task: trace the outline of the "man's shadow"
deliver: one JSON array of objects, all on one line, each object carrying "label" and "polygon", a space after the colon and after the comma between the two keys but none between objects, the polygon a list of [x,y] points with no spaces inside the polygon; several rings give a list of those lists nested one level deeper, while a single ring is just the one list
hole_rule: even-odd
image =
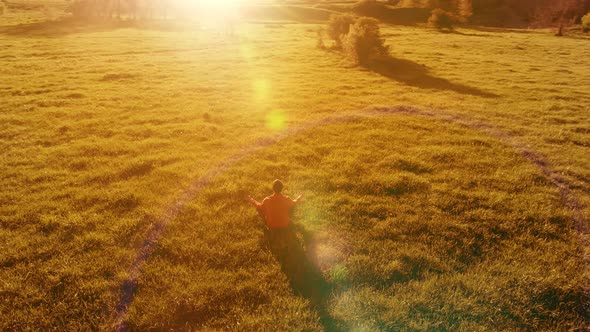
[{"label": "man's shadow", "polygon": [[[313,307],[320,316],[320,321],[326,331],[334,331],[339,330],[337,323],[331,316],[327,307],[327,302],[332,292],[332,288],[330,284],[324,277],[316,262],[317,262],[312,234],[300,226],[291,224],[284,232],[279,240],[286,242],[286,248],[281,248],[273,243],[273,237],[270,232],[265,226],[264,237],[264,242],[269,249],[280,264],[282,272],[288,277],[291,287],[296,294],[310,300]],[[301,234],[302,240],[296,235]]]}]

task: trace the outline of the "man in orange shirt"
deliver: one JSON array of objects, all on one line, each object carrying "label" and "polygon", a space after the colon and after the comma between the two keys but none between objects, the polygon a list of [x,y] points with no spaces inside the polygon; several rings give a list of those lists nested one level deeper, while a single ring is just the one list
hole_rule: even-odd
[{"label": "man in orange shirt", "polygon": [[290,197],[282,195],[283,183],[279,179],[273,182],[273,194],[267,197],[260,203],[248,195],[248,199],[251,204],[256,207],[260,214],[264,217],[269,233],[269,237],[271,248],[281,253],[290,246],[289,235],[289,225],[290,227],[289,214],[290,210],[301,201],[303,195],[299,195],[294,201]]}]

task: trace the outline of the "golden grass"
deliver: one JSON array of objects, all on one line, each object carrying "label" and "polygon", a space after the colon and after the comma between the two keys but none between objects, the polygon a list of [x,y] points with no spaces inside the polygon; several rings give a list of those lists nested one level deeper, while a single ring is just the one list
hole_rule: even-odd
[{"label": "golden grass", "polygon": [[[405,105],[458,118],[450,125],[441,118],[405,115],[335,124],[301,132],[223,169],[170,223],[142,270],[127,322],[136,328],[300,329],[345,328],[420,330],[565,329],[588,326],[587,285],[579,244],[582,238],[574,231],[573,212],[564,206],[556,189],[539,168],[509,146],[512,140],[541,156],[550,170],[564,179],[579,203],[577,214],[587,221],[590,210],[588,149],[590,145],[588,71],[586,38],[555,38],[547,34],[526,31],[464,30],[449,35],[418,28],[384,27],[394,57],[391,63],[368,69],[352,67],[340,54],[315,49],[316,24],[243,25],[234,38],[185,26],[150,27],[82,25],[71,34],[66,21],[36,26],[1,27],[0,136],[0,251],[1,329],[110,329],[128,271],[150,228],[163,218],[180,193],[229,158],[275,134],[330,116],[382,106]],[[269,179],[284,177],[292,194],[303,192],[308,200],[294,216],[302,243],[314,245],[318,265],[331,291],[319,310],[315,298],[295,295],[286,275],[264,245],[256,214],[242,200],[242,194],[266,195]],[[460,123],[472,121],[487,123],[506,135],[504,140]]]}]

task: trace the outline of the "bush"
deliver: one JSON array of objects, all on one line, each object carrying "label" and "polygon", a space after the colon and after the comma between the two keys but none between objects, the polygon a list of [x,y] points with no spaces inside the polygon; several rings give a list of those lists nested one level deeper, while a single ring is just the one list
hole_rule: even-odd
[{"label": "bush", "polygon": [[[328,23],[327,34],[331,39],[335,41],[335,47],[344,50],[345,54],[355,63],[364,65],[374,59],[388,55],[388,47],[384,45],[384,40],[381,38],[378,20],[367,17],[359,17],[349,14],[337,14],[331,16]],[[318,47],[323,48],[323,41],[321,33],[318,33]]]},{"label": "bush", "polygon": [[376,19],[365,17],[360,17],[350,27],[349,32],[342,40],[345,53],[357,64],[363,65],[377,58],[385,56],[388,54],[388,47],[384,45],[384,41],[381,37],[378,22]]},{"label": "bush", "polygon": [[320,27],[320,29],[318,29],[316,33],[317,33],[317,42],[316,47],[320,49],[326,49],[325,43],[324,42],[323,31]]},{"label": "bush", "polygon": [[590,31],[590,12],[583,16],[581,20],[582,25],[582,29],[585,33],[586,32]]},{"label": "bush", "polygon": [[439,8],[432,10],[430,18],[428,20],[428,24],[433,27],[437,29],[441,30],[445,29],[452,30],[454,25],[460,22],[460,20],[457,16],[450,12],[445,11]]},{"label": "bush", "polygon": [[332,14],[329,19],[327,29],[327,33],[328,37],[335,41],[337,49],[342,47],[342,38],[349,33],[350,27],[355,21],[356,17],[350,14]]}]

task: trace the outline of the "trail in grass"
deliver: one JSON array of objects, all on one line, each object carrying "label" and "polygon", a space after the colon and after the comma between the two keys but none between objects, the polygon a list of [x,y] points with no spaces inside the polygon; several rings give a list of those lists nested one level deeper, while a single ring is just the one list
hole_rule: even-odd
[{"label": "trail in grass", "polygon": [[[588,221],[578,200],[574,195],[567,180],[553,169],[545,157],[530,148],[523,140],[508,133],[503,129],[476,119],[433,109],[420,109],[402,106],[375,108],[325,117],[287,130],[274,136],[259,140],[254,143],[243,148],[212,169],[207,172],[186,190],[169,206],[165,210],[163,217],[151,227],[138,253],[128,271],[128,279],[123,283],[118,303],[115,309],[115,331],[127,331],[126,317],[132,302],[142,268],[153,251],[157,243],[161,239],[168,224],[176,218],[185,205],[196,197],[206,186],[241,160],[261,150],[296,134],[326,125],[352,121],[364,118],[376,118],[394,115],[410,115],[426,117],[449,123],[460,125],[484,133],[510,147],[521,156],[536,166],[539,170],[552,184],[559,191],[563,204],[571,211],[576,229],[581,236],[582,242],[581,250],[589,246],[588,239]],[[287,275],[295,292],[310,299],[318,313],[325,327],[329,330],[333,323],[328,314],[325,305],[329,292],[322,281],[321,272],[312,270],[301,272],[288,271],[288,264],[282,264],[283,270]],[[311,278],[315,281],[311,284],[317,286],[320,291],[299,287]],[[586,268],[590,268],[590,257],[583,255],[586,264]],[[590,287],[586,291],[590,294]]]}]

